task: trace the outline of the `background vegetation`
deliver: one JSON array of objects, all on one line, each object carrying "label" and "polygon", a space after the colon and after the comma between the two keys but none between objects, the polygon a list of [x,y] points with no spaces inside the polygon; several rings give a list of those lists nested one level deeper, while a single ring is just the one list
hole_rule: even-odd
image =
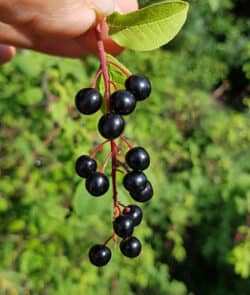
[{"label": "background vegetation", "polygon": [[[207,295],[244,295],[250,293],[250,120],[249,116],[250,98],[250,47],[249,36],[250,26],[248,1],[212,0],[190,0],[191,8],[187,23],[181,34],[169,45],[160,50],[147,53],[124,52],[120,58],[134,73],[143,73],[151,78],[154,90],[150,99],[138,107],[136,111],[127,121],[126,135],[134,142],[145,146],[152,155],[152,165],[147,174],[155,186],[155,197],[150,203],[143,206],[145,213],[143,224],[137,231],[137,236],[144,241],[144,253],[138,259],[128,260],[113,249],[112,263],[100,270],[89,264],[87,254],[90,245],[104,240],[110,235],[112,216],[110,193],[99,199],[92,198],[86,193],[82,181],[74,174],[74,161],[80,154],[89,152],[101,139],[96,130],[96,123],[100,113],[93,117],[79,117],[74,108],[74,96],[77,90],[88,85],[98,65],[98,61],[91,56],[83,61],[56,58],[25,51],[20,52],[13,62],[0,68],[0,237],[0,294],[23,294],[60,295],[69,294],[104,295],[108,294]],[[131,201],[121,187],[120,198],[127,203]],[[153,1],[140,1],[145,4]],[[72,205],[73,213],[69,214]]]}]

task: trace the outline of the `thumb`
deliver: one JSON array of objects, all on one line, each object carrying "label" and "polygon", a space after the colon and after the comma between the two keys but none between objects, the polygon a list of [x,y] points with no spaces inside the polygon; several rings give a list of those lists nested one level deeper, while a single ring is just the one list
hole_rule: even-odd
[{"label": "thumb", "polygon": [[0,43],[0,65],[5,63],[11,60],[14,56],[16,51],[14,47],[5,45],[1,45]]},{"label": "thumb", "polygon": [[102,19],[102,18],[111,14],[115,11],[115,1],[113,0],[90,0],[89,2],[90,7],[94,9],[96,13],[97,17],[97,18]]}]

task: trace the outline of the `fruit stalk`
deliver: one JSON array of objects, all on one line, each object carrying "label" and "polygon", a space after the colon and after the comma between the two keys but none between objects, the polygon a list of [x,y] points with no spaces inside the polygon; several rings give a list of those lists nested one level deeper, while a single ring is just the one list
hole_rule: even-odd
[{"label": "fruit stalk", "polygon": [[[110,79],[107,65],[108,63],[106,58],[106,54],[104,44],[102,37],[102,28],[104,24],[104,20],[96,26],[96,31],[97,43],[101,68],[105,86],[105,93],[107,110],[111,113],[110,98],[110,93],[111,95],[110,86]],[[111,166],[112,172],[112,196],[114,207],[114,215],[116,215],[118,210],[118,214],[122,213],[121,212],[117,198],[116,174],[116,145],[114,139],[110,139],[111,154],[112,162]]]},{"label": "fruit stalk", "polygon": [[[149,167],[150,161],[149,153],[141,146],[134,147],[125,136],[122,135],[125,127],[125,121],[123,117],[132,113],[135,109],[137,102],[144,100],[150,95],[151,89],[151,84],[147,77],[140,75],[132,75],[123,70],[121,66],[109,62],[102,37],[102,30],[104,23],[100,22],[96,28],[96,38],[99,54],[100,66],[94,78],[90,88],[84,88],[79,90],[75,97],[75,104],[78,111],[83,114],[88,115],[94,114],[101,109],[102,104],[106,103],[106,113],[102,115],[98,122],[98,129],[100,134],[106,139],[94,149],[90,155],[82,155],[76,160],[75,170],[80,177],[85,179],[85,189],[94,197],[99,197],[105,194],[109,189],[109,177],[104,173],[108,163],[111,158],[113,213],[113,227],[114,233],[103,244],[96,244],[89,249],[89,258],[92,264],[99,267],[106,265],[110,261],[112,253],[110,249],[107,245],[109,241],[113,239],[116,245],[118,237],[122,238],[120,245],[120,250],[126,257],[133,258],[138,256],[142,249],[141,242],[133,236],[134,228],[142,222],[143,213],[140,207],[132,204],[125,206],[118,202],[117,179],[117,172],[123,173],[123,185],[135,201],[142,202],[149,201],[153,195],[153,188],[143,171]],[[124,85],[124,89],[117,88],[116,82],[111,80],[110,65],[115,66],[123,75],[127,76]],[[95,158],[96,153],[102,150],[105,143],[110,144],[110,150],[104,161],[103,166],[97,172],[98,164]],[[95,88],[97,82],[102,76],[105,87],[105,93],[103,94]],[[128,151],[123,155],[123,150],[122,146],[126,146]],[[111,86],[116,90],[111,95]],[[124,161],[119,159],[124,155]],[[118,144],[115,142],[118,138]],[[121,171],[119,167],[123,168]]]}]

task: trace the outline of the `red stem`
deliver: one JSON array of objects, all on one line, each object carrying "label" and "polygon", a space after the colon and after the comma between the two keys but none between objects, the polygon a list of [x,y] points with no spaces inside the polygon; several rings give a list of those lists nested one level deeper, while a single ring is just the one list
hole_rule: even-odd
[{"label": "red stem", "polygon": [[114,232],[104,243],[104,245],[107,245],[109,241],[113,239],[115,242],[117,238],[117,236]]},{"label": "red stem", "polygon": [[116,164],[122,167],[126,170],[127,173],[129,170],[126,164],[118,160],[116,160]]},{"label": "red stem", "polygon": [[120,137],[121,141],[123,141],[129,148],[130,149],[134,148],[133,147],[133,146],[125,136],[121,135]]},{"label": "red stem", "polygon": [[105,144],[109,142],[109,140],[106,140],[97,146],[95,148],[89,156],[91,157],[89,158],[94,158],[97,152],[98,152],[102,149]]},{"label": "red stem", "polygon": [[130,212],[131,211],[131,207],[130,209],[129,207],[125,205],[120,202],[119,201],[119,205],[124,208],[126,212]]},{"label": "red stem", "polygon": [[111,61],[108,61],[107,63],[112,65],[118,69],[125,75],[128,77],[132,76],[131,75],[130,73],[123,68],[117,64]]},{"label": "red stem", "polygon": [[101,68],[96,74],[92,81],[91,86],[89,87],[94,88],[96,87],[96,84],[98,80],[102,73],[102,72]]},{"label": "red stem", "polygon": [[100,170],[101,173],[104,173],[108,163],[112,155],[112,154],[110,151],[107,156],[101,169]]},{"label": "red stem", "polygon": [[106,99],[107,107],[109,112],[111,111],[109,99],[110,99],[110,79],[107,64],[106,54],[104,44],[102,37],[102,31],[103,21],[97,25],[96,28],[97,43],[99,54],[100,61],[101,65],[102,74],[104,79],[105,89],[106,95]]},{"label": "red stem", "polygon": [[113,197],[114,207],[120,206],[119,205],[117,199],[117,195],[116,178],[116,151],[115,144],[114,140],[111,140],[111,145],[112,161],[112,183],[113,193]]},{"label": "red stem", "polygon": [[[96,30],[97,44],[99,52],[99,56],[100,60],[102,73],[104,81],[105,86],[106,102],[108,111],[111,112],[110,101],[110,93],[111,95],[110,86],[110,79],[108,69],[105,49],[104,44],[102,37],[102,32],[103,20],[101,23],[97,25]],[[110,143],[111,148],[112,166],[112,185],[113,195],[112,195],[114,207],[114,217],[116,217],[116,211],[118,211],[120,215],[122,213],[121,212],[117,198],[116,174],[116,147],[115,140],[111,138]]]},{"label": "red stem", "polygon": [[124,208],[127,208],[127,206],[123,204],[120,202],[119,201],[119,205]]},{"label": "red stem", "polygon": [[118,90],[118,88],[115,82],[114,81],[110,81],[110,84],[115,88],[113,89]]},{"label": "red stem", "polygon": [[120,172],[121,174],[125,174],[125,172],[123,170],[116,168],[116,172]]}]

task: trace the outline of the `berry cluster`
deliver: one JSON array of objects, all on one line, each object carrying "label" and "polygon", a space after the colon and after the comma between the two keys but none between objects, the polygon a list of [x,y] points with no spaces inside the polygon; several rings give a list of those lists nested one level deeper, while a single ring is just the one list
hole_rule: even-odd
[{"label": "berry cluster", "polygon": [[[82,155],[77,159],[75,168],[78,175],[86,180],[85,183],[86,190],[94,197],[99,197],[105,194],[109,189],[110,184],[109,179],[105,174],[105,170],[110,159],[111,159],[112,175],[112,195],[114,206],[113,234],[102,244],[95,244],[89,251],[89,258],[92,264],[99,266],[104,266],[111,260],[111,251],[107,244],[112,238],[117,244],[117,237],[122,238],[120,245],[121,252],[126,256],[132,258],[139,255],[142,248],[141,243],[137,238],[133,236],[134,228],[141,223],[143,216],[142,210],[136,205],[131,205],[125,206],[118,201],[117,194],[116,173],[120,172],[124,174],[123,181],[123,185],[133,199],[138,202],[145,202],[151,199],[153,195],[153,188],[143,171],[149,167],[150,163],[150,157],[146,150],[142,147],[133,147],[129,142],[127,138],[122,135],[125,128],[125,122],[123,117],[133,112],[136,106],[137,102],[144,100],[150,95],[151,89],[150,81],[146,77],[139,75],[132,75],[126,72],[127,78],[125,81],[124,89],[119,89],[114,81],[110,80],[104,48],[100,33],[97,29],[98,45],[100,53],[101,69],[96,75],[90,88],[85,88],[79,91],[75,98],[76,107],[81,114],[89,115],[94,113],[101,109],[103,102],[106,101],[107,111],[99,120],[98,125],[99,132],[106,140],[98,145],[90,155]],[[103,147],[106,143],[110,143],[111,150],[104,162],[103,166],[99,169],[95,156]],[[96,82],[102,74],[105,85],[105,97],[103,98],[100,92],[95,89]],[[124,70],[119,65],[111,63],[117,68],[124,74]],[[128,150],[123,157],[123,144]],[[114,91],[111,95],[110,88],[112,84]]]}]

